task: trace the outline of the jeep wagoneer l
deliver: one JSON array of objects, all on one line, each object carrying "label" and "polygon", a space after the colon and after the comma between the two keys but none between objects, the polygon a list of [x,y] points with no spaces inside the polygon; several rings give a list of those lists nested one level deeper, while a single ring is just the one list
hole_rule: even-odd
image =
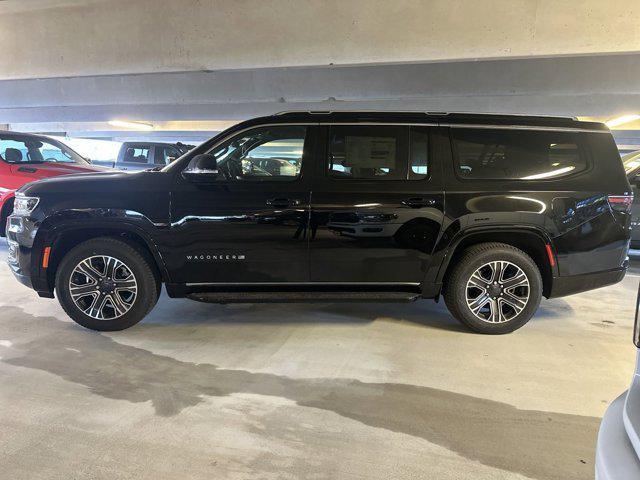
[{"label": "jeep wagoneer l", "polygon": [[533,316],[541,300],[593,289],[617,282],[625,275],[630,235],[631,190],[613,138],[605,125],[567,118],[503,115],[372,112],[291,112],[242,122],[211,139],[160,170],[135,173],[82,174],[42,180],[22,187],[16,196],[14,213],[7,222],[8,262],[16,277],[43,297],[57,297],[69,316],[83,326],[98,330],[120,330],[136,324],[154,307],[164,282],[168,295],[209,302],[409,301],[443,296],[452,315],[479,333],[506,333],[521,327]]}]

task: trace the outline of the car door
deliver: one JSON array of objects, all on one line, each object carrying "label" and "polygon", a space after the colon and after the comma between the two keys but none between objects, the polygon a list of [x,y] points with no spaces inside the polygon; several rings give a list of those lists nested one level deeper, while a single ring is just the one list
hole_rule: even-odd
[{"label": "car door", "polygon": [[[314,128],[306,125],[277,125],[252,128],[237,134],[217,145],[210,151],[218,161],[218,176],[208,184],[186,180],[183,175],[177,175],[171,201],[171,247],[168,254],[168,266],[174,282],[196,284],[201,286],[232,283],[251,284],[297,283],[308,282],[308,226],[310,187],[314,139]],[[266,171],[259,166],[261,160],[270,158],[288,158],[297,168]]]},{"label": "car door", "polygon": [[313,186],[310,226],[310,279],[315,282],[367,284],[419,284],[423,282],[431,260],[431,255],[443,222],[444,197],[441,165],[435,161],[433,144],[437,129],[427,126],[387,125],[333,125],[323,128],[324,161],[320,165]]}]

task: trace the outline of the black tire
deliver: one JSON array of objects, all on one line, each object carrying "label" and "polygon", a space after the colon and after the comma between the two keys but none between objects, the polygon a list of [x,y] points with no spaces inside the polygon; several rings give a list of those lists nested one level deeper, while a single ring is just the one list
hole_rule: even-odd
[{"label": "black tire", "polygon": [[[148,261],[140,252],[125,242],[110,237],[100,237],[83,242],[72,249],[64,256],[57,270],[55,283],[56,291],[59,302],[69,317],[82,326],[93,330],[104,331],[116,331],[125,329],[136,324],[144,318],[156,304],[159,295],[161,284]],[[78,306],[72,298],[70,290],[70,280],[75,268],[82,260],[98,256],[107,256],[122,262],[134,277],[136,288],[136,294],[130,305],[129,309],[118,317],[114,309],[107,308],[107,312],[113,312],[112,318],[99,319],[89,315]],[[93,297],[88,297],[80,301],[91,302]]]},{"label": "black tire", "polygon": [[[486,334],[499,334],[510,333],[526,324],[537,311],[542,295],[542,279],[538,268],[534,261],[523,251],[510,245],[501,243],[481,243],[473,246],[464,251],[448,274],[444,285],[444,300],[451,314],[474,331]],[[508,279],[495,285],[491,281],[484,284],[485,290],[471,286],[467,289],[471,276],[480,269],[482,279],[496,277],[491,262],[510,262],[501,264],[500,268],[504,270],[500,279],[510,274],[514,275],[510,284]],[[478,315],[472,311],[467,301],[467,292],[470,292],[470,301],[477,297],[479,305],[484,301],[488,302],[482,310],[478,310]],[[520,275],[517,268],[526,275],[528,286],[519,286],[517,292],[511,287],[503,288],[517,282],[516,275]],[[526,302],[513,302],[515,292],[519,300],[525,297],[525,291],[528,295]],[[517,303],[521,311],[513,307],[511,303]],[[498,311],[497,316],[492,315],[494,311]],[[476,291],[478,296],[474,297]],[[489,318],[479,318],[485,316]]]}]

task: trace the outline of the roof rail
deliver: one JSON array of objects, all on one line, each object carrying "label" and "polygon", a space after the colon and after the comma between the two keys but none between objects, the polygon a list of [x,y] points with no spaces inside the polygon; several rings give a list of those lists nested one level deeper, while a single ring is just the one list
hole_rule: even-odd
[{"label": "roof rail", "polygon": [[[466,112],[458,111],[454,112],[432,111],[404,110],[388,110],[389,113],[408,113],[421,114],[435,116],[462,115],[470,115],[503,116],[510,117],[514,116],[525,117],[535,117],[548,118],[565,119],[579,121],[577,116],[550,115],[544,114],[507,113],[487,112]],[[306,113],[310,114],[325,115],[336,113],[384,113],[386,110],[377,110],[373,109],[365,110],[350,110],[345,110],[294,110],[278,112],[274,114],[278,116],[282,115]]]},{"label": "roof rail", "polygon": [[321,111],[301,110],[292,110],[290,111],[283,111],[275,113],[274,115],[280,116],[281,115],[301,113],[316,114],[328,114],[335,113],[332,111]]},{"label": "roof rail", "polygon": [[[283,111],[275,113],[274,115],[281,115],[301,113],[316,114],[321,114],[346,113],[383,113],[386,111],[384,110],[369,109],[367,110],[357,110],[350,109],[346,110],[297,110]],[[404,113],[427,114],[434,114],[433,112],[429,112],[413,110],[385,110],[389,113]]]}]

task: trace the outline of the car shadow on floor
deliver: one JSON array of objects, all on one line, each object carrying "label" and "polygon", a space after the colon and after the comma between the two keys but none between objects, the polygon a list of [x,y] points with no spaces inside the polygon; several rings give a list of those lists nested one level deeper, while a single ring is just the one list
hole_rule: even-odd
[{"label": "car shadow on floor", "polygon": [[304,323],[347,324],[369,323],[381,319],[390,321],[407,322],[423,325],[427,327],[464,333],[469,331],[451,316],[442,303],[438,304],[429,300],[406,303],[359,302],[317,303],[274,303],[252,304],[230,304],[226,305],[202,303],[184,299],[171,299],[163,295],[155,308],[140,326],[155,324],[195,324],[217,322],[245,324],[245,323],[278,324]]},{"label": "car shadow on floor", "polygon": [[[312,303],[274,303],[252,304],[210,304],[184,299],[172,299],[163,294],[154,310],[145,319],[140,326],[168,324],[200,324],[215,322],[246,324],[251,323],[269,324],[312,323],[352,324],[367,323],[382,319],[389,321],[408,322],[431,328],[462,333],[473,333],[450,315],[442,299],[437,303],[428,299],[407,303],[362,302]],[[532,321],[543,321],[573,314],[573,308],[563,299],[555,299],[549,302],[543,300],[538,311]]]}]

